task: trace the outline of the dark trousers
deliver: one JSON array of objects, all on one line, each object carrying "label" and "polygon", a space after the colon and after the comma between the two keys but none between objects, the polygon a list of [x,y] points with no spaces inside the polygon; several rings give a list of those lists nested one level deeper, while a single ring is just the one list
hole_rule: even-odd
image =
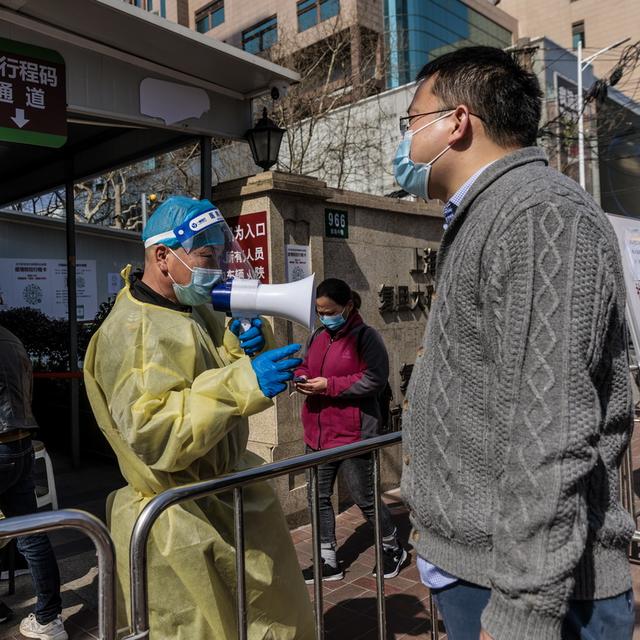
[{"label": "dark trousers", "polygon": [[[562,640],[632,640],[634,625],[634,600],[632,590],[617,596],[600,600],[586,601],[572,600],[562,628]],[[448,640],[479,640],[481,615],[489,600],[491,594],[490,590],[461,580],[444,588],[432,590],[436,605],[444,621]]]},{"label": "dark trousers", "polygon": [[[0,509],[6,517],[20,516],[37,512],[33,474],[34,454],[30,437],[12,442],[0,444]],[[37,621],[41,624],[46,624],[57,617],[62,611],[60,592],[60,580],[58,566],[48,537],[44,533],[17,538],[17,546],[28,562],[37,598],[35,613]]]},{"label": "dark trousers", "polygon": [[[318,470],[319,513],[320,523],[320,542],[327,544],[336,544],[335,525],[335,515],[331,500],[338,471],[342,469],[343,477],[354,501],[358,506],[369,523],[374,527],[374,503],[373,460],[371,454],[364,455],[319,465]],[[381,508],[382,536],[387,537],[393,535],[395,531],[395,526],[388,508],[382,502]],[[308,486],[308,501],[311,508],[310,480]],[[307,446],[307,453],[315,451]]]}]

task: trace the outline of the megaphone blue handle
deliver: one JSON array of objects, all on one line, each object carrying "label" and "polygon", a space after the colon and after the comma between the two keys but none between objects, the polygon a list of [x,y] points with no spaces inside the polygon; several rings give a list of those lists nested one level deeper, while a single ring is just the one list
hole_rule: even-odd
[{"label": "megaphone blue handle", "polygon": [[217,311],[228,312],[231,310],[231,297],[232,281],[228,280],[214,287],[211,293],[212,305]]}]

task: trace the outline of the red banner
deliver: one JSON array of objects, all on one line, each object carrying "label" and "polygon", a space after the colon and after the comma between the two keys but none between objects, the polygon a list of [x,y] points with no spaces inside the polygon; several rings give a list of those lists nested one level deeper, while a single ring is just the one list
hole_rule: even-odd
[{"label": "red banner", "polygon": [[[267,211],[262,211],[225,219],[233,233],[236,240],[242,249],[247,259],[253,268],[256,278],[267,285],[270,281],[269,274],[269,242],[267,218]],[[241,269],[237,269],[238,273],[233,273],[233,262],[228,263],[228,276],[247,277],[240,274]]]}]

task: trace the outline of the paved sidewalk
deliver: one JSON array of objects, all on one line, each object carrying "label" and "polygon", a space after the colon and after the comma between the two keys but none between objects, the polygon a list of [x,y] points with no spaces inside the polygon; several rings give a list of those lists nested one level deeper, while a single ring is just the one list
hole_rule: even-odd
[{"label": "paved sidewalk", "polygon": [[[345,571],[345,580],[324,583],[323,597],[325,616],[325,631],[327,640],[344,640],[373,639],[377,636],[376,581],[372,574],[374,563],[373,530],[363,518],[358,508],[354,506],[338,515],[336,531],[338,546],[337,556]],[[388,628],[388,640],[397,640],[401,638],[430,638],[430,617],[428,609],[428,591],[420,582],[415,562],[415,553],[408,548],[409,558],[398,576],[385,581],[386,609]],[[397,526],[401,541],[406,543],[409,533],[408,513],[395,491],[384,496]],[[312,553],[311,528],[308,524],[291,532],[300,564],[303,568],[311,564]],[[308,585],[309,594],[313,601],[313,585]],[[447,638],[442,630],[441,639]]]},{"label": "paved sidewalk", "polygon": [[[355,505],[337,516],[338,559],[342,562],[346,574],[344,580],[324,583],[323,598],[324,602],[326,639],[331,640],[373,640],[377,639],[376,582],[371,573],[374,563],[373,532]],[[428,590],[420,582],[415,562],[415,552],[409,548],[410,560],[397,577],[385,581],[386,606],[388,623],[388,640],[410,639],[431,640]],[[301,566],[310,566],[312,557],[311,529],[308,524],[291,532]],[[408,540],[409,526],[408,513],[395,491],[384,496],[403,540]],[[631,568],[634,585],[636,608],[636,624],[633,640],[640,640],[640,564],[631,563]],[[634,460],[638,461],[634,477],[637,496],[640,477],[640,434],[634,438]],[[447,639],[440,622],[440,640]],[[313,601],[313,585],[309,585],[309,594]]]}]

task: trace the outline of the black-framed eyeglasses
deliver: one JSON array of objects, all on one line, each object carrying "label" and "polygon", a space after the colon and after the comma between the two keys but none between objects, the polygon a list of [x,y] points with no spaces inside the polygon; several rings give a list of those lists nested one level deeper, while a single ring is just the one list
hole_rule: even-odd
[{"label": "black-framed eyeglasses", "polygon": [[[434,114],[441,113],[449,111],[451,112],[455,111],[455,108],[445,108],[438,110],[417,114],[405,116],[399,118],[399,124],[401,135],[405,136],[404,135],[409,129],[411,125],[411,121],[416,118]],[[481,121],[483,118],[475,113],[469,112],[469,114],[479,118]]]}]

